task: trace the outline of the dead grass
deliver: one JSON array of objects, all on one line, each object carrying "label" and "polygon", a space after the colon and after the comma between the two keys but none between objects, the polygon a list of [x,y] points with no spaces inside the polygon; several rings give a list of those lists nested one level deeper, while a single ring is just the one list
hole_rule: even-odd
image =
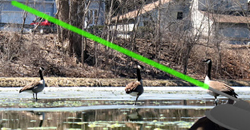
[{"label": "dead grass", "polygon": [[[15,78],[6,79],[1,86],[22,86],[28,82],[35,79],[26,77],[38,77],[38,68],[42,65],[45,69],[45,77],[53,77],[53,78],[46,79],[49,86],[119,86],[123,86],[127,83],[123,82],[123,78],[136,78],[135,69],[134,69],[136,61],[127,56],[111,50],[106,51],[105,46],[98,44],[97,57],[95,55],[94,42],[88,40],[88,44],[87,48],[89,56],[84,64],[79,61],[80,57],[70,56],[63,52],[64,46],[57,42],[57,38],[55,34],[37,35],[25,34],[21,36],[20,34],[8,32],[0,32],[0,77],[19,77]],[[249,67],[250,63],[249,46],[243,45],[237,45],[221,44],[221,64],[219,64],[219,54],[216,47],[212,44],[210,48],[206,48],[204,44],[193,47],[189,60],[187,76],[188,75],[197,79],[204,79],[206,68],[202,60],[206,58],[211,58],[213,61],[212,76],[216,79],[249,79],[250,75]],[[137,49],[134,51],[148,58],[156,61],[180,72],[183,72],[182,64],[176,61],[174,57],[175,51],[173,47],[179,45],[175,43],[163,43],[160,55],[155,58],[157,54],[154,49],[154,45],[150,40],[136,39],[136,45]],[[160,79],[173,79],[176,78],[150,66],[141,63],[145,68],[142,73],[142,77],[147,80]],[[129,41],[120,39],[113,42],[125,48],[130,49]],[[147,85],[157,86],[172,85],[167,81],[160,81]],[[95,58],[97,58],[97,67],[90,64]],[[96,81],[91,79],[91,81],[87,78],[98,78]],[[103,79],[109,82],[98,82]],[[108,62],[106,63],[105,58],[108,57]],[[107,79],[117,78],[114,80],[107,80]],[[117,80],[122,77],[122,80]],[[60,79],[55,77],[60,77]]]},{"label": "dead grass", "polygon": [[[46,86],[49,87],[111,87],[109,86],[118,87],[124,87],[130,82],[134,81],[136,79],[118,78],[74,78],[54,77],[45,77]],[[38,77],[3,77],[1,78],[0,79],[0,87],[20,87],[24,86],[29,83],[36,81],[40,81]],[[195,86],[187,82],[180,80],[143,80],[143,85],[146,86],[151,87],[158,86],[162,87],[177,86]],[[250,80],[225,80],[221,81],[224,82],[230,85],[231,86],[250,86]]]}]

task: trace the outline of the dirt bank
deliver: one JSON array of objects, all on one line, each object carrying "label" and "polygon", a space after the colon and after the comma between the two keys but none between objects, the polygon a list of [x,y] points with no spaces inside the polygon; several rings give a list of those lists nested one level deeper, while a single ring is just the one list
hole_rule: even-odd
[{"label": "dirt bank", "polygon": [[[123,87],[128,83],[132,81],[135,81],[135,79],[115,78],[112,79],[110,78],[105,79],[101,78],[72,78],[52,77],[45,77],[46,83],[48,87],[70,87],[68,86],[77,87],[106,87],[110,86],[119,87]],[[39,79],[40,78],[32,77],[33,78],[25,77],[5,77],[7,78],[2,77],[1,79],[0,77],[0,86],[3,87],[21,87],[33,81],[38,81]],[[193,85],[187,82],[180,80],[143,80],[143,85],[146,86],[161,86],[165,87],[174,86],[193,86]],[[250,86],[250,81],[248,80],[240,80],[242,81],[234,80],[226,80],[222,81],[232,86]]]},{"label": "dirt bank", "polygon": [[[144,80],[157,80],[157,82],[145,83],[148,86],[175,86],[181,84],[188,85],[177,80],[168,80],[177,78],[153,67],[140,62],[131,58],[130,57],[107,48],[101,45],[89,40],[86,49],[86,56],[83,64],[81,58],[74,55],[69,55],[67,49],[69,45],[67,42],[63,43],[59,43],[56,34],[35,35],[27,34],[22,35],[18,33],[0,31],[0,77],[17,77],[14,81],[10,78],[6,81],[2,81],[8,83],[10,79],[12,84],[4,84],[0,86],[21,86],[25,84],[16,84],[16,82],[23,82],[20,77],[38,77],[38,70],[41,66],[45,68],[44,75],[46,77],[70,77],[68,78],[51,78],[47,79],[48,83],[53,79],[53,83],[49,86],[124,86],[128,81],[123,79],[136,79],[136,71],[135,67],[137,63],[143,64],[142,76]],[[249,66],[250,60],[249,45],[239,45],[221,44],[221,49],[219,55],[215,46],[210,45],[206,48],[206,44],[200,43],[195,46],[192,50],[188,62],[187,71],[187,75],[196,79],[204,79],[206,70],[206,65],[201,61],[205,58],[209,58],[213,59],[212,76],[213,79],[250,79],[250,70]],[[155,53],[155,47],[152,41],[143,39],[136,39],[136,47],[135,52],[143,56],[160,63],[179,72],[183,72],[183,66],[182,55],[177,51],[180,44],[164,42],[161,47],[161,53]],[[130,49],[131,46],[129,41],[125,39],[118,39],[113,42],[125,48]],[[79,83],[74,84],[69,82],[79,79]],[[88,78],[98,78],[89,82]],[[110,83],[104,81],[107,79],[115,79],[114,81],[108,80]]]}]

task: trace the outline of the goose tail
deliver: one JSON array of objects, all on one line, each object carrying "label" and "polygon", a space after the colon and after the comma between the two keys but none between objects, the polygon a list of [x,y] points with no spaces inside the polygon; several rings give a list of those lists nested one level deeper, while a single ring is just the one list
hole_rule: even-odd
[{"label": "goose tail", "polygon": [[[233,89],[230,93],[226,93],[228,94],[236,98],[237,98],[238,94],[237,95]],[[227,103],[230,104],[234,104],[234,100],[230,99],[229,98]]]}]

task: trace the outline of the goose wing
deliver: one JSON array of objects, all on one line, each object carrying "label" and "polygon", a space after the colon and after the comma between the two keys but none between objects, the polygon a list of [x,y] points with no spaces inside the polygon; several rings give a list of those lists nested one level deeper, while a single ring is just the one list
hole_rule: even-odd
[{"label": "goose wing", "polygon": [[222,82],[216,81],[210,81],[209,84],[209,86],[213,88],[218,90],[219,91],[226,93],[230,95],[232,95],[236,97],[237,97],[237,95],[234,91],[234,88],[233,88],[226,84]]},{"label": "goose wing", "polygon": [[217,81],[210,81],[209,84],[209,86],[220,91],[234,91],[234,89],[228,85],[224,83]]},{"label": "goose wing", "polygon": [[26,85],[21,89],[20,89],[19,93],[20,93],[27,90],[31,90],[36,86],[42,83],[39,82],[38,80],[38,82],[34,82]]},{"label": "goose wing", "polygon": [[136,82],[130,82],[130,83],[126,85],[125,89],[126,93],[132,92],[134,90],[140,85],[142,84],[138,81],[134,81]]}]

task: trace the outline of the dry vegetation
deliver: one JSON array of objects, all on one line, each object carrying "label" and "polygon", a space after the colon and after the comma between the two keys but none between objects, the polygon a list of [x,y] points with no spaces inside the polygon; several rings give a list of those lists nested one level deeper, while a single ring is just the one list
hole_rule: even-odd
[{"label": "dry vegetation", "polygon": [[[62,51],[67,45],[63,46],[57,42],[56,34],[51,34],[41,35],[23,34],[23,35],[11,32],[0,32],[0,77],[38,77],[37,69],[42,66],[46,69],[45,76],[50,77],[93,78],[135,78],[135,71],[134,66],[138,62],[128,57],[115,51],[110,50],[105,54],[105,47],[97,43],[96,51],[94,47],[95,43],[91,41],[88,41],[87,50],[87,57],[84,64],[80,63],[78,57],[70,56]],[[236,45],[222,44],[221,55],[222,61],[220,66],[219,63],[219,56],[216,48],[212,46],[208,47],[202,44],[198,44],[192,49],[189,61],[187,74],[197,79],[204,79],[206,68],[204,63],[201,61],[205,58],[211,58],[213,61],[212,76],[217,79],[239,79],[244,80],[249,79],[250,75],[249,68],[250,61],[249,56],[249,46],[245,45]],[[150,40],[137,39],[135,52],[136,52],[148,58],[181,72],[183,71],[181,62],[178,62],[178,58],[182,56],[178,47],[178,43],[162,43],[160,56],[156,58],[154,47]],[[143,79],[173,79],[176,78],[152,67],[142,63],[145,68],[142,73]],[[113,42],[126,48],[130,48],[127,40],[120,39]],[[106,56],[108,56],[108,64],[104,64]]]},{"label": "dry vegetation", "polygon": [[1,32],[0,35],[1,50],[0,54],[1,58],[0,65],[1,65],[0,76],[5,77],[30,77],[38,76],[37,69],[41,66],[46,67],[45,76],[64,77],[95,77],[95,71],[98,71],[101,77],[106,74],[109,75],[110,72],[106,71],[105,74],[103,70],[95,69],[91,66],[83,65],[77,63],[77,59],[74,57],[70,57],[62,52],[62,46],[59,45],[56,38],[56,35],[52,34],[44,35],[36,35],[32,36],[31,34],[26,34],[22,35],[10,32]]}]

